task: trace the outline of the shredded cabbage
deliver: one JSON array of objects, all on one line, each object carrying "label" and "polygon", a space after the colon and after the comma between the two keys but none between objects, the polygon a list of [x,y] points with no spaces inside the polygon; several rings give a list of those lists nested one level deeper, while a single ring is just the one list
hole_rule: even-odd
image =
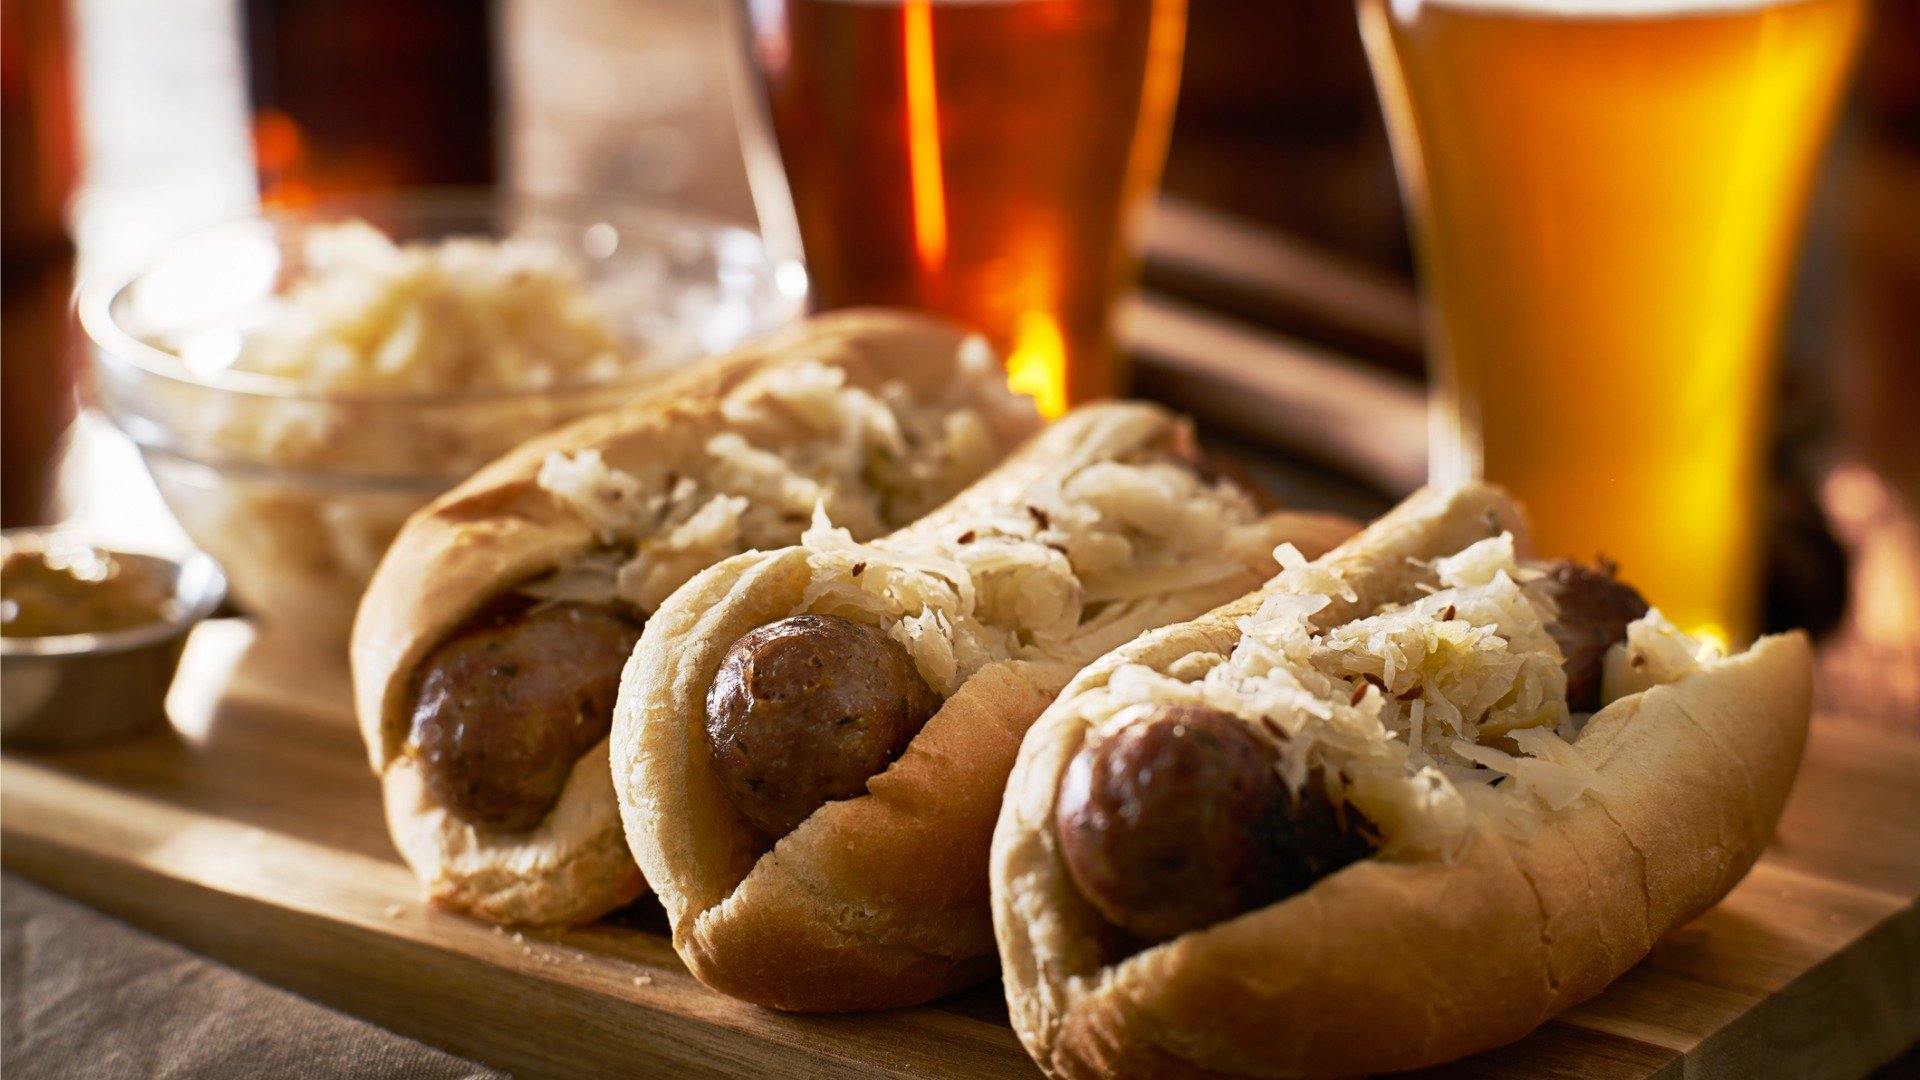
[{"label": "shredded cabbage", "polygon": [[1145,450],[1124,460],[1098,462],[1044,477],[1015,501],[968,515],[967,521],[914,531],[909,539],[862,543],[823,506],[800,542],[809,549],[811,581],[801,604],[807,611],[848,616],[879,625],[907,647],[930,686],[947,695],[986,664],[1018,658],[1086,662],[1137,634],[1141,606],[1221,584],[1264,558],[1266,546],[1258,508],[1245,492],[1230,484],[1210,482],[1166,450]]},{"label": "shredded cabbage", "polygon": [[[1277,748],[1281,778],[1296,792],[1318,771],[1330,793],[1361,810],[1380,833],[1386,858],[1457,858],[1481,814],[1508,828],[1530,828],[1541,810],[1561,810],[1581,800],[1596,775],[1575,744],[1576,730],[1566,708],[1562,656],[1545,626],[1556,615],[1542,570],[1518,561],[1511,535],[1501,534],[1428,564],[1433,580],[1422,597],[1317,633],[1309,621],[1338,597],[1351,601],[1357,594],[1333,567],[1310,562],[1283,545],[1276,592],[1239,625],[1242,637],[1228,656],[1196,654],[1174,661],[1164,674],[1142,665],[1126,665],[1077,703],[1096,741],[1138,715],[1148,702],[1192,703],[1236,714]],[[1608,696],[1683,677],[1711,653],[1653,612],[1629,627],[1627,643],[1608,657]]]},{"label": "shredded cabbage", "polygon": [[1601,699],[1604,703],[1662,684],[1673,682],[1720,655],[1718,647],[1682,633],[1655,608],[1628,625],[1625,641],[1611,647],[1603,659]]},{"label": "shredded cabbage", "polygon": [[889,383],[875,391],[849,385],[843,368],[805,360],[771,368],[735,388],[720,404],[729,429],[709,437],[695,466],[646,463],[631,471],[613,468],[597,450],[549,454],[535,481],[591,524],[600,545],[521,589],[539,598],[619,598],[647,613],[700,570],[739,552],[794,544],[819,509],[840,524],[849,537],[871,538],[916,518],[982,473],[1001,451],[993,434],[993,415],[1029,408],[1006,391],[982,344],[971,338],[961,347],[961,374],[934,400],[919,400],[903,386]]},{"label": "shredded cabbage", "polygon": [[246,338],[233,368],[287,377],[333,390],[414,392],[528,389],[603,381],[634,365],[613,324],[588,287],[583,267],[553,245],[536,240],[455,238],[433,243],[397,244],[363,220],[312,228],[303,238],[300,276],[270,320]]}]

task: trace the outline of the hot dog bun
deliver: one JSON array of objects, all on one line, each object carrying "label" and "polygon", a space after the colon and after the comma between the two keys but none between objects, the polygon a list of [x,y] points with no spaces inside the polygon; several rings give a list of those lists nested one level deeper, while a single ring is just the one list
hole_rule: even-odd
[{"label": "hot dog bun", "polygon": [[[1578,801],[1517,831],[1476,816],[1458,859],[1362,859],[1285,900],[1130,954],[1076,890],[1061,856],[1053,813],[1064,771],[1090,735],[1085,706],[1125,666],[1160,670],[1233,651],[1245,620],[1291,584],[1284,574],[1259,592],[1193,621],[1147,634],[1087,667],[1033,727],[1020,750],[994,838],[991,874],[995,921],[1013,1025],[1038,1064],[1052,1077],[1203,1075],[1289,1077],[1362,1075],[1432,1065],[1517,1039],[1559,1011],[1596,993],[1646,954],[1661,935],[1710,907],[1743,877],[1771,836],[1801,756],[1810,705],[1808,643],[1798,634],[1766,638],[1741,655],[1709,662],[1677,681],[1616,699],[1586,723],[1574,745],[1593,768],[1591,786]],[[1418,566],[1501,529],[1519,530],[1518,511],[1502,492],[1479,487],[1421,492],[1319,562],[1340,571],[1357,596],[1313,615],[1312,626],[1327,629],[1390,602],[1413,601]]]},{"label": "hot dog bun", "polygon": [[[1081,664],[1141,630],[1201,611],[1270,574],[1273,546],[1285,540],[1320,551],[1353,529],[1347,520],[1312,514],[1260,514],[1243,492],[1198,477],[1185,423],[1143,403],[1084,407],[1054,424],[988,477],[927,518],[871,545],[849,546],[817,527],[800,547],[736,557],[695,578],[655,614],[626,670],[615,720],[611,764],[630,847],[669,913],[676,949],[698,977],[717,989],[770,1007],[809,1011],[869,1009],[921,1002],[977,981],[993,970],[992,928],[986,905],[986,849],[1006,777],[1025,729]],[[703,705],[724,655],[744,634],[805,610],[865,619],[932,653],[915,659],[946,700],[900,757],[870,781],[865,795],[826,803],[769,849],[725,792],[710,759]],[[896,613],[919,614],[918,574],[967,578],[976,602],[951,623],[1024,641],[947,670],[939,648],[906,632]],[[1195,521],[1151,521],[1162,504],[1130,511],[1192,544],[1179,558],[1147,559],[1163,540],[1139,539],[1140,570],[1116,563],[1103,575],[1091,569],[1093,521],[1122,512],[1153,483],[1167,483],[1165,505],[1195,505]],[[994,605],[1015,598],[1044,608],[1062,587],[1073,594],[1059,624],[1012,634],[1019,619]],[[1149,562],[1167,583],[1107,603],[1096,616],[1080,603],[1143,573]],[[1047,572],[1014,570],[1003,592],[996,583],[996,543],[1010,559],[1049,559]],[[1074,514],[1089,522],[1081,534],[1066,531]]]},{"label": "hot dog bun", "polygon": [[[726,470],[744,470],[712,448],[728,437],[761,469],[768,460],[786,471],[762,483],[809,485],[820,457],[848,439],[832,402],[852,402],[864,424],[899,424],[908,412],[946,442],[893,448],[898,468],[924,465],[910,491],[877,491],[869,470],[856,472],[843,503],[877,507],[861,527],[871,536],[904,522],[972,480],[1038,425],[1028,403],[1007,394],[989,352],[950,326],[915,315],[861,311],[818,317],[730,355],[697,364],[625,406],[532,440],[492,464],[412,517],[380,564],[358,613],[351,651],[357,713],[372,766],[382,778],[390,832],[435,903],[501,922],[562,923],[589,920],[642,894],[645,884],[624,845],[608,773],[605,739],[576,761],[552,810],[532,829],[505,831],[470,825],[436,800],[408,746],[417,671],[431,652],[495,599],[546,573],[578,564],[596,551],[645,552],[679,523],[639,518],[614,524],[542,477],[552,458],[583,462],[596,452],[605,470],[635,478],[628,502],[673,497],[691,508],[722,492],[753,499]],[[647,588],[661,594],[717,558],[751,545],[796,540],[813,501],[804,486],[792,521],[739,537],[701,562],[698,549],[653,576]]]}]

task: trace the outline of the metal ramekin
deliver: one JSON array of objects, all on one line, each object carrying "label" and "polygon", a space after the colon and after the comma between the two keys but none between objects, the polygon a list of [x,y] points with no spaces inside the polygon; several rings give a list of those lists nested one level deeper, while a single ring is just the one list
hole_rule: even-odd
[{"label": "metal ramekin", "polygon": [[[161,570],[172,585],[173,610],[154,622],[115,631],[36,637],[0,637],[0,741],[9,746],[53,746],[100,742],[129,737],[167,724],[164,703],[189,631],[218,608],[226,594],[226,577],[213,558],[198,552],[181,559],[108,551],[115,558]],[[17,550],[42,551],[65,547],[94,547],[56,529],[10,529],[0,536],[0,555]]]}]

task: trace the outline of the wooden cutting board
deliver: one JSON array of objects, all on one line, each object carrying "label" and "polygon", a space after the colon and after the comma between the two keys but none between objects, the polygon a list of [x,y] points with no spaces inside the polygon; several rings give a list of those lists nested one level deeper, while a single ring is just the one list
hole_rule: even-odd
[{"label": "wooden cutting board", "polygon": [[[995,985],[913,1010],[839,1017],[785,1016],[709,993],[686,973],[668,945],[664,915],[648,900],[595,928],[555,934],[511,933],[425,908],[386,839],[375,785],[347,709],[345,677],[326,660],[279,647],[235,622],[200,629],[171,703],[178,729],[109,748],[6,756],[0,767],[0,853],[6,866],[161,935],[328,1004],[444,1048],[525,1075],[623,1074],[1004,1077],[1036,1074],[1010,1030]],[[1821,715],[1776,845],[1725,903],[1673,936],[1603,995],[1553,1021],[1522,1042],[1439,1071],[1441,1076],[1858,1076],[1920,1035],[1920,737]]]}]

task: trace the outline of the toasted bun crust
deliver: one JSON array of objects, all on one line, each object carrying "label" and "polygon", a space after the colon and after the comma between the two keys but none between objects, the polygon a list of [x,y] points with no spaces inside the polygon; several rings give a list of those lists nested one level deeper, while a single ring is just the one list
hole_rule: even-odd
[{"label": "toasted bun crust", "polygon": [[[1286,1077],[1361,1075],[1433,1065],[1514,1040],[1565,1008],[1591,996],[1643,957],[1662,934],[1710,907],[1740,880],[1770,838],[1800,760],[1810,706],[1810,654],[1803,634],[1773,637],[1684,679],[1618,700],[1590,720],[1577,743],[1600,777],[1588,796],[1523,838],[1482,821],[1459,862],[1356,862],[1292,898],[1110,963],[1100,944],[1104,923],[1074,889],[1059,854],[1052,816],[1061,776],[1088,734],[1073,699],[1130,662],[1163,669],[1191,652],[1227,653],[1240,638],[1236,623],[1268,594],[1266,590],[1193,621],[1150,634],[1090,665],[1029,732],[1010,782],[991,853],[993,908],[1013,1026],[1050,1076],[1208,1075]],[[1331,626],[1388,601],[1413,599],[1404,557],[1448,554],[1518,517],[1509,499],[1492,488],[1421,492],[1327,558],[1344,566],[1362,601],[1315,618]]]},{"label": "toasted bun crust", "polygon": [[610,777],[607,770],[607,741],[603,740],[576,762],[556,806],[533,833],[501,833],[473,828],[436,802],[412,762],[396,762],[381,778],[389,830],[394,842],[436,903],[498,923],[572,924],[591,920],[646,893],[646,884],[619,834]]},{"label": "toasted bun crust", "polygon": [[[802,610],[811,575],[806,548],[738,556],[695,578],[654,615],[626,670],[612,738],[612,770],[630,846],[673,921],[675,948],[706,984],[749,1001],[788,1010],[835,1011],[889,1007],[924,1001],[978,981],[993,970],[993,939],[986,892],[987,851],[1005,780],[1027,727],[1085,660],[1144,628],[1191,615],[1270,574],[1272,547],[1285,540],[1318,552],[1352,530],[1351,522],[1319,515],[1274,514],[1244,551],[1221,554],[1241,564],[1230,579],[1161,598],[1126,626],[1109,628],[1072,658],[992,663],[968,677],[889,768],[869,781],[869,794],[825,805],[766,853],[717,781],[703,724],[705,694],[727,649],[746,632]],[[1048,473],[1186,436],[1180,422],[1157,408],[1137,404],[1088,407],[1057,423],[993,473],[934,514],[873,546],[910,553],[923,537],[1013,501]]]},{"label": "toasted bun crust", "polygon": [[[351,646],[356,710],[373,769],[382,776],[389,824],[396,845],[436,903],[499,922],[554,923],[587,921],[643,895],[645,882],[626,851],[607,771],[604,740],[576,764],[556,806],[536,828],[511,834],[477,829],[436,805],[406,747],[412,674],[429,652],[490,600],[596,545],[595,529],[577,511],[536,482],[548,454],[598,450],[609,467],[630,470],[641,463],[668,463],[686,475],[702,470],[707,439],[730,428],[720,404],[729,392],[769,368],[805,359],[845,370],[848,385],[871,389],[900,382],[917,398],[930,399],[962,377],[958,357],[964,334],[947,324],[902,312],[855,311],[814,318],[740,351],[692,366],[627,405],[533,439],[490,465],[412,517],[385,555],[360,606]],[[1011,448],[1033,425],[1023,415],[985,413],[1001,448]]]}]

